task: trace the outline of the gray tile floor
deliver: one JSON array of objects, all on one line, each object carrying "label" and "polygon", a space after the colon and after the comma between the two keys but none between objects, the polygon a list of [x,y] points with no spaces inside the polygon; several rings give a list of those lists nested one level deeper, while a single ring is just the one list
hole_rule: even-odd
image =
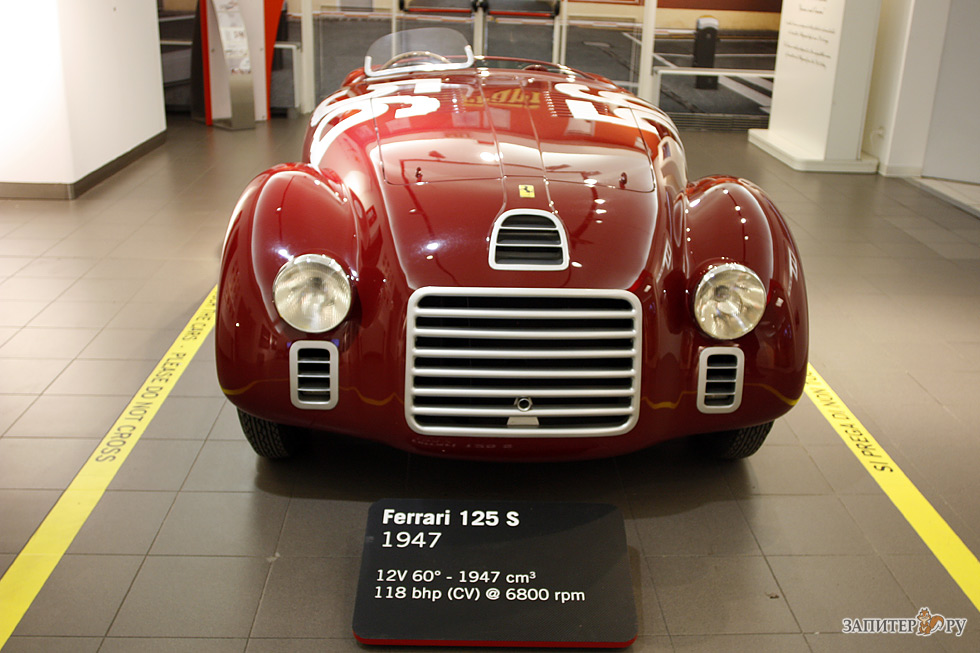
[{"label": "gray tile floor", "polygon": [[[616,459],[551,465],[493,465],[426,459],[359,442],[322,442],[304,459],[274,465],[254,457],[213,377],[213,354],[206,343],[15,631],[3,651],[355,651],[350,619],[368,504],[382,497],[506,498],[613,502],[625,512],[641,634],[632,651],[980,650],[980,615],[807,399],[777,424],[767,445],[752,459],[728,465],[701,460],[681,442]],[[277,120],[240,133],[215,130],[171,116],[167,143],[73,202],[0,200],[0,573],[9,565],[213,284],[227,217],[246,181],[269,165],[297,157],[305,121]],[[811,302],[812,362],[974,553],[980,551],[980,401],[980,221],[903,181],[872,176],[796,173],[749,145],[744,134],[692,133],[686,135],[692,177],[723,171],[752,179],[768,190],[788,216],[803,254]],[[911,617],[923,605],[948,617],[970,619],[964,636],[841,635],[843,617]]]}]

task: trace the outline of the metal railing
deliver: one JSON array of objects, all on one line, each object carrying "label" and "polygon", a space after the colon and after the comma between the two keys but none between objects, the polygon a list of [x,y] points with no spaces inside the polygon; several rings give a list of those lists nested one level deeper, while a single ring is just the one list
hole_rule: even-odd
[{"label": "metal railing", "polygon": [[[301,55],[302,49],[302,44],[298,42],[276,42],[273,47],[278,50],[287,50],[291,51],[293,86],[293,109],[298,109],[301,105],[303,78],[303,64]],[[191,47],[193,43],[191,40],[160,39],[160,46],[187,47]],[[271,80],[267,80],[267,84],[271,85]]]}]

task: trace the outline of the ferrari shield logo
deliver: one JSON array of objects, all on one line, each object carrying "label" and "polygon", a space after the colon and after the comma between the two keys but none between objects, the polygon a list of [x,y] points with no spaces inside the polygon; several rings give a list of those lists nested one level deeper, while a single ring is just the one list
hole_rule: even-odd
[{"label": "ferrari shield logo", "polygon": [[519,185],[519,196],[522,198],[535,198],[535,191],[534,186],[529,184]]}]

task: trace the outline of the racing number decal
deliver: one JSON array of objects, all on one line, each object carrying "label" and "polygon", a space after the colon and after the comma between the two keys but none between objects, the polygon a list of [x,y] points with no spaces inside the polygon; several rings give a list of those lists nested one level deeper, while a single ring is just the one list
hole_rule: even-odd
[{"label": "racing number decal", "polygon": [[[424,94],[438,92],[441,88],[440,80],[423,79],[370,85],[366,94],[338,100],[347,91],[342,91],[328,98],[317,107],[311,119],[311,125],[317,125],[310,148],[310,161],[315,165],[319,164],[326,151],[336,138],[349,129],[372,120],[386,113],[392,105],[407,105],[396,110],[394,118],[405,118],[426,115],[440,109],[440,99]],[[603,91],[593,92],[587,85],[575,83],[557,83],[554,90],[567,96],[565,102],[573,118],[637,128],[659,135],[658,125],[679,142],[677,130],[670,118],[657,108],[625,92]],[[612,115],[601,115],[595,104],[609,105]],[[533,197],[533,186],[529,191],[521,187],[521,197]],[[335,125],[330,126],[331,120],[349,113]]]},{"label": "racing number decal", "polygon": [[[317,124],[310,147],[310,162],[318,166],[329,147],[341,134],[358,125],[372,120],[388,111],[391,105],[402,104],[407,106],[397,109],[394,115],[396,119],[426,115],[439,109],[440,103],[437,98],[421,94],[405,95],[396,93],[406,88],[406,83],[390,83],[371,85],[367,94],[341,100],[331,103],[332,96],[318,106],[311,119],[311,125]],[[439,80],[421,80],[411,82],[416,92],[421,90],[434,91],[432,84],[424,85],[419,82]],[[331,121],[337,117],[350,113],[335,125],[331,126]]]},{"label": "racing number decal", "polygon": [[[660,135],[657,126],[663,127],[675,140],[680,141],[676,127],[668,116],[658,109],[640,99],[625,92],[599,91],[595,93],[586,85],[574,83],[559,83],[554,86],[557,91],[568,96],[565,101],[568,108],[574,118],[629,127],[634,127]],[[596,108],[596,104],[609,105],[612,115],[601,115]]]}]

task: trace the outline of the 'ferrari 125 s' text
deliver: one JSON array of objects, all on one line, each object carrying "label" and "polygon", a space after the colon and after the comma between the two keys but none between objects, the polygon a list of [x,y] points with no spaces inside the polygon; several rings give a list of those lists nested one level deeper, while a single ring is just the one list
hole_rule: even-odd
[{"label": "'ferrari 125 s' text", "polygon": [[758,186],[730,175],[687,181],[684,148],[668,115],[600,77],[545,62],[474,56],[462,36],[449,29],[432,28],[394,33],[372,46],[363,65],[312,113],[300,163],[282,164],[261,174],[246,188],[231,217],[222,255],[216,327],[217,372],[223,392],[237,407],[245,435],[258,454],[274,458],[289,455],[299,438],[343,434],[376,440],[414,453],[495,460],[562,460],[618,455],[676,437],[696,435],[709,452],[721,458],[742,458],[759,449],[771,426],[802,394],[807,365],[808,327],[804,280],[797,248],[780,212]]}]

